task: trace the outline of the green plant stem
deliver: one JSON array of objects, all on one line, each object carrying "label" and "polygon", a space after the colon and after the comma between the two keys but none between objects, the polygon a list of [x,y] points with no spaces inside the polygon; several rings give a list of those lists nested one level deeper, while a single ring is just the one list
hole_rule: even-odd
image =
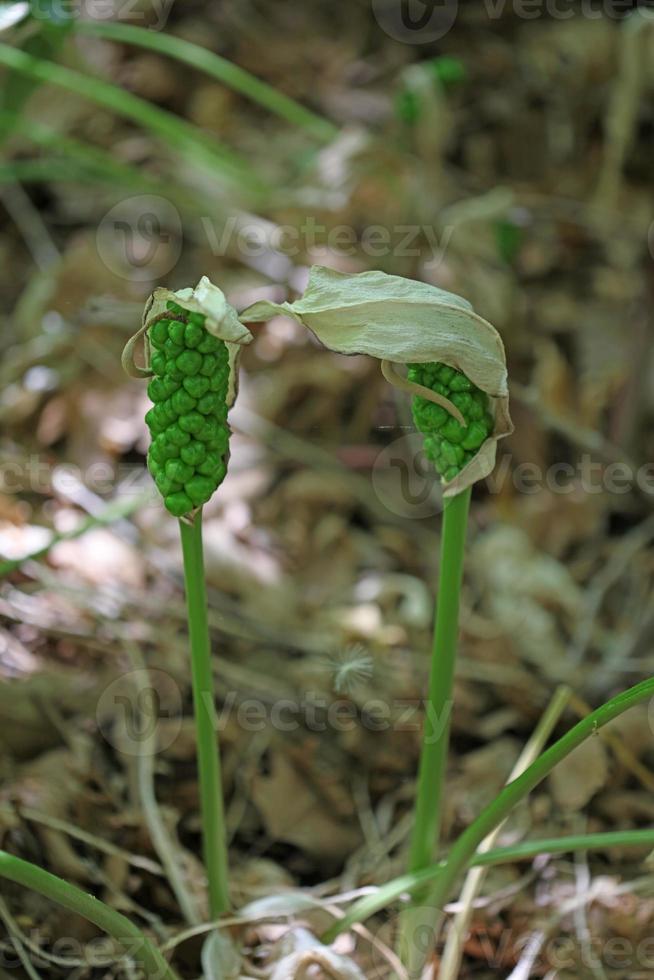
[{"label": "green plant stem", "polygon": [[443,518],[439,582],[429,687],[419,768],[413,831],[410,844],[408,867],[409,872],[417,872],[431,864],[438,844],[442,813],[442,802],[447,762],[454,673],[458,639],[460,594],[463,572],[463,563],[471,488],[452,498],[446,499]]},{"label": "green plant stem", "polygon": [[322,142],[330,142],[337,134],[339,129],[331,123],[228,60],[201,46],[161,31],[154,31],[128,24],[96,20],[81,21],[76,22],[76,33],[97,36],[110,40],[146,48],[171,57],[205,73],[290,123],[304,130]]},{"label": "green plant stem", "polygon": [[[445,501],[443,519],[438,590],[430,676],[418,777],[413,829],[410,842],[408,872],[418,872],[431,865],[438,846],[442,817],[442,804],[448,757],[450,722],[453,700],[453,688],[459,629],[459,609],[468,516],[471,496],[471,488]],[[422,942],[416,941],[430,926],[424,920],[424,909],[420,907],[420,896],[416,894],[414,905],[402,914],[400,926],[399,954],[410,975],[415,976],[422,960]]]},{"label": "green plant stem", "polygon": [[[447,898],[456,879],[467,867],[477,863],[490,864],[498,852],[492,850],[479,856],[475,853],[484,838],[565,758],[588,738],[596,734],[600,728],[632,707],[654,696],[654,677],[638,684],[610,700],[583,719],[545,752],[523,774],[506,786],[457,840],[450,851],[447,859],[418,873],[405,875],[382,886],[375,894],[361,899],[348,910],[347,914],[330,928],[323,938],[326,943],[332,941],[337,935],[372,915],[406,893],[411,893],[433,880],[437,883],[428,902],[436,911]],[[540,842],[545,853],[549,850],[569,850],[571,841],[576,849],[583,849],[583,841],[592,841],[614,835],[591,835],[562,839],[562,848],[554,848],[555,841]],[[646,843],[645,838],[637,839],[635,835],[640,832],[620,832],[620,838],[613,837],[610,846]],[[527,842],[518,846],[522,851],[521,856],[533,856],[538,842]],[[500,849],[504,859],[511,860],[511,849]]]},{"label": "green plant stem", "polygon": [[604,850],[623,847],[645,847],[654,845],[654,829],[641,829],[599,833],[584,835],[572,835],[560,838],[550,838],[527,841],[475,855],[472,864],[479,866],[497,865],[530,859],[540,854],[568,853],[595,850]]},{"label": "green plant stem", "polygon": [[218,745],[218,725],[215,704],[208,621],[202,535],[202,512],[200,509],[192,522],[179,521],[183,552],[190,640],[192,677],[197,746],[204,857],[209,889],[210,914],[216,919],[230,908],[228,884],[228,860],[225,829],[220,759]]},{"label": "green plant stem", "polygon": [[127,955],[140,964],[148,980],[177,980],[177,976],[162,955],[140,930],[127,918],[91,895],[31,863],[0,850],[0,876],[13,882],[31,889],[88,920],[113,937]]}]

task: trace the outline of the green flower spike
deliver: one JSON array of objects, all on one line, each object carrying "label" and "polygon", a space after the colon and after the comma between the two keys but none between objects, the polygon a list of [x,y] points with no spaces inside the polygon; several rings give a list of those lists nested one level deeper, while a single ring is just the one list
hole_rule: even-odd
[{"label": "green flower spike", "polygon": [[[142,327],[125,348],[123,363],[130,376],[151,378],[147,391],[153,404],[145,418],[153,439],[148,454],[148,468],[164,500],[165,507],[175,517],[185,517],[203,506],[213,495],[226,475],[230,432],[226,415],[236,396],[237,365],[242,345],[253,339],[220,290],[203,277],[197,287],[173,293],[165,289],[157,289],[146,305]],[[142,337],[144,342],[145,366],[140,368],[134,361],[135,346]]]},{"label": "green flower spike", "polygon": [[416,427],[424,436],[424,447],[425,453],[445,482],[452,482],[466,466],[473,461],[480,448],[492,435],[494,428],[494,418],[489,406],[489,398],[483,391],[473,384],[465,374],[443,363],[433,362],[408,364],[408,383],[421,386],[439,394],[459,410],[463,421],[458,420],[446,407],[420,395],[415,395],[412,404],[413,417]]},{"label": "green flower spike", "polygon": [[[464,298],[429,285],[376,271],[348,275],[326,268],[313,266],[308,285],[302,297],[292,303],[258,302],[240,314],[247,323],[267,319],[278,313],[289,315],[310,329],[327,348],[345,354],[364,354],[378,358],[387,381],[413,395],[413,419],[425,438],[425,450],[443,479],[445,497],[454,497],[491,473],[495,463],[497,442],[514,431],[509,414],[506,360],[502,340],[493,326],[477,314]],[[397,365],[407,366],[406,376],[398,372]]]}]

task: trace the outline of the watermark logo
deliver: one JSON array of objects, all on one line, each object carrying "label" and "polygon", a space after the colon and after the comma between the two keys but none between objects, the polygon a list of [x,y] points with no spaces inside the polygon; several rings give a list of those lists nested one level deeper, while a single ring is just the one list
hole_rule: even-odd
[{"label": "watermark logo", "polygon": [[418,519],[431,517],[441,512],[443,505],[441,482],[433,463],[426,457],[423,446],[423,436],[417,432],[410,432],[394,440],[379,453],[372,467],[372,485],[376,496],[388,511],[400,517]]},{"label": "watermark logo", "polygon": [[398,975],[395,971],[396,957],[401,958],[403,968],[401,974],[409,980],[419,980],[426,975],[423,964],[429,962],[438,939],[441,914],[437,906],[421,905],[391,913],[374,934],[375,941],[371,948],[371,966],[369,976],[378,980],[387,980]]},{"label": "watermark logo", "polygon": [[117,276],[133,281],[146,282],[166,275],[173,269],[179,259],[182,248],[182,225],[179,213],[171,202],[158,195],[139,195],[123,200],[110,209],[99,224],[96,235],[96,243],[99,254],[106,267]]},{"label": "watermark logo", "polygon": [[[372,11],[382,30],[393,39],[406,44],[427,44],[441,39],[453,28],[459,13],[458,0],[372,0]],[[572,18],[591,20],[605,19],[619,21],[630,15],[634,5],[632,0],[482,0],[481,8],[490,22],[509,17],[524,21],[543,19],[558,21],[566,21]],[[650,0],[636,4],[636,9],[646,13],[650,12]]]},{"label": "watermark logo", "polygon": [[426,44],[443,38],[454,25],[458,12],[458,0],[372,0],[373,13],[382,30],[395,40],[408,44]]},{"label": "watermark logo", "polygon": [[168,748],[177,738],[182,727],[183,707],[179,686],[169,674],[159,669],[134,669],[111,682],[99,698],[96,711],[96,719],[98,728],[107,742],[117,751],[127,756],[153,755]]}]

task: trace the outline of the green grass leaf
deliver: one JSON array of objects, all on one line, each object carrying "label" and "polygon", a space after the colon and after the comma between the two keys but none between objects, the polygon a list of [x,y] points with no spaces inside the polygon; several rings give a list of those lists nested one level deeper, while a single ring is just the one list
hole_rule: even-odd
[{"label": "green grass leaf", "polygon": [[265,186],[252,170],[247,161],[232,151],[227,149],[216,139],[203,133],[187,122],[110,83],[75,71],[5,44],[0,44],[0,63],[38,82],[55,85],[92,101],[142,126],[164,141],[171,150],[180,153],[192,163],[210,170],[232,185],[251,192],[261,193]]},{"label": "green grass leaf", "polygon": [[205,73],[281,118],[303,130],[319,141],[327,143],[337,135],[339,129],[328,120],[324,119],[235,64],[205,48],[175,36],[126,24],[91,20],[78,22],[76,32],[80,34],[98,36],[108,40],[139,46],[173,58]]}]

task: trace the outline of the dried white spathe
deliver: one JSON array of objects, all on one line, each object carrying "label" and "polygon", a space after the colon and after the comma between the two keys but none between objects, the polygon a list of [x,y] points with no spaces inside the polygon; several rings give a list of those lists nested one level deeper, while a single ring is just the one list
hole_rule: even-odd
[{"label": "dried white spathe", "polygon": [[495,464],[498,441],[513,432],[509,411],[508,384],[505,351],[500,335],[492,325],[477,314],[465,299],[430,285],[377,271],[350,275],[314,265],[311,271],[308,285],[302,297],[292,303],[257,302],[241,313],[241,321],[252,322],[266,320],[277,314],[288,315],[309,328],[327,348],[345,354],[365,354],[398,364],[439,361],[461,371],[488,396],[495,423],[492,435],[485,441],[472,461],[451,481],[444,485],[445,496],[452,496],[490,474]]},{"label": "dried white spathe", "polygon": [[[168,310],[167,303],[173,302],[183,307],[185,311],[202,314],[205,318],[204,325],[208,332],[225,343],[229,354],[230,376],[227,398],[228,407],[232,405],[236,396],[238,384],[238,363],[243,345],[249,344],[254,337],[240,320],[237,311],[228,302],[223,292],[204,275],[195,287],[188,287],[174,292],[162,287],[156,289],[145,304],[141,329],[128,341],[123,352],[122,361],[124,369],[131,377],[142,378],[151,377],[153,373],[150,367],[150,347],[146,332],[152,324],[163,317],[174,319],[175,314]],[[144,366],[137,365],[134,359],[134,351],[143,337],[145,361]]]},{"label": "dried white spathe", "polygon": [[240,345],[249,343],[252,339],[250,331],[243,325],[235,308],[230,305],[221,289],[214,284],[204,275],[195,287],[189,287],[173,292],[164,288],[156,289],[146,304],[143,319],[149,323],[162,314],[167,313],[167,303],[171,301],[181,305],[185,310],[202,314],[205,318],[205,328],[215,337],[226,342]]}]

